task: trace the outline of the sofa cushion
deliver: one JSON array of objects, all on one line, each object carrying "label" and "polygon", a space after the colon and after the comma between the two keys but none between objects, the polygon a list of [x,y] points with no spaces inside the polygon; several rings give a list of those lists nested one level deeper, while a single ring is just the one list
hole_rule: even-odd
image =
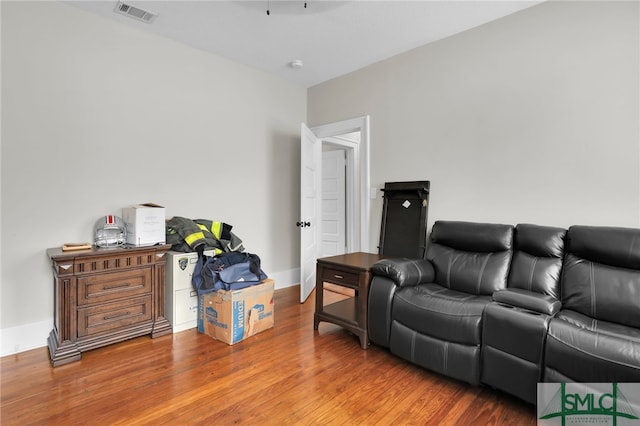
[{"label": "sofa cushion", "polygon": [[509,225],[443,221],[437,221],[432,228],[431,241],[425,258],[433,263],[435,275],[434,282],[446,288],[475,295],[491,295],[494,291],[506,288],[507,278],[512,252],[513,227]]},{"label": "sofa cushion", "polygon": [[513,241],[513,226],[509,225],[454,221],[436,221],[433,226],[430,238],[431,243],[447,246],[459,250],[488,253],[491,252],[512,250]]},{"label": "sofa cushion", "polygon": [[583,259],[569,253],[565,259],[562,276],[562,302],[563,308],[578,312],[597,320],[602,320],[622,324],[633,327],[640,328],[640,271],[607,265]]},{"label": "sofa cushion", "polygon": [[490,295],[495,291],[506,288],[507,284],[507,277],[511,255],[510,251],[482,253],[460,251],[445,246],[431,245],[428,250],[428,259],[433,263],[435,274],[434,281],[444,287],[474,295]]},{"label": "sofa cushion", "polygon": [[518,224],[515,229],[515,249],[519,251],[523,251],[535,257],[550,257],[562,259],[565,249],[564,241],[566,233],[565,228],[552,227],[529,224]]},{"label": "sofa cushion", "polygon": [[560,291],[559,287],[560,275],[562,264],[562,259],[530,256],[530,254],[518,250],[513,257],[512,263],[508,280],[508,288],[516,288],[547,295],[560,300]]},{"label": "sofa cushion", "polygon": [[580,258],[597,263],[624,268],[640,270],[640,229],[612,227],[571,226],[567,234],[566,251]]},{"label": "sofa cushion", "polygon": [[[574,381],[589,382],[613,381],[624,382],[635,382],[640,381],[640,330],[622,325],[603,321],[599,321],[574,311],[562,310],[550,323],[547,337],[545,359],[546,368],[552,371],[558,372]],[[553,375],[545,374],[546,379],[552,379]]]},{"label": "sofa cushion", "polygon": [[518,224],[515,230],[515,237],[514,252],[508,280],[508,287],[522,289],[551,296],[558,299],[560,298],[559,282],[564,252],[564,238],[566,233],[566,229],[526,224]]},{"label": "sofa cushion", "polygon": [[426,284],[416,286],[404,287],[396,291],[392,312],[392,319],[419,333],[443,340],[470,345],[479,345],[481,341],[481,324],[483,311],[487,304],[491,302],[490,296],[478,296],[449,289],[436,284]]}]

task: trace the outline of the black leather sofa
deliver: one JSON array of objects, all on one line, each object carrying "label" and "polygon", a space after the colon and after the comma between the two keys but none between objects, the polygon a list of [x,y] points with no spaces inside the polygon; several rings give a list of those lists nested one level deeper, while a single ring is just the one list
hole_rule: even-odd
[{"label": "black leather sofa", "polygon": [[369,293],[368,318],[369,335],[372,343],[388,348],[394,354],[425,368],[474,385],[485,385],[505,391],[535,404],[537,382],[640,382],[640,229],[576,226],[565,229],[527,224],[511,225],[445,221],[438,221],[433,226],[425,259],[384,259],[375,264]]}]

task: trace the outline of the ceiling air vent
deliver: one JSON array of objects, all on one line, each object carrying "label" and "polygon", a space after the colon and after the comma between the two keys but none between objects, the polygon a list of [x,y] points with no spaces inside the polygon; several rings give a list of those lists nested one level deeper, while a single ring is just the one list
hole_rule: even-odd
[{"label": "ceiling air vent", "polygon": [[156,13],[151,12],[132,6],[121,1],[118,1],[115,12],[128,16],[134,19],[148,23],[150,23],[157,17]]}]

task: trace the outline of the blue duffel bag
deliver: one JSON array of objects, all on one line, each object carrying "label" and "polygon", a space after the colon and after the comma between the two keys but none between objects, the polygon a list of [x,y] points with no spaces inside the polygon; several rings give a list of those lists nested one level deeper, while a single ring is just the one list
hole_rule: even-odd
[{"label": "blue duffel bag", "polygon": [[227,252],[213,256],[209,256],[199,253],[199,259],[195,266],[192,278],[192,284],[194,288],[199,296],[213,291],[222,290],[234,290],[243,288],[258,284],[268,277],[260,267],[261,262],[258,255],[242,252]]}]

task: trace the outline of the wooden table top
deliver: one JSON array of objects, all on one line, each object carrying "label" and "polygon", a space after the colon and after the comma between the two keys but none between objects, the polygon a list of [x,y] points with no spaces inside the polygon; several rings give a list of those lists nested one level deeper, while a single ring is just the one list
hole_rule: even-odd
[{"label": "wooden table top", "polygon": [[357,252],[338,255],[316,259],[321,263],[342,266],[348,266],[355,269],[364,270],[370,269],[373,264],[379,260],[384,258],[384,256],[376,253]]}]

